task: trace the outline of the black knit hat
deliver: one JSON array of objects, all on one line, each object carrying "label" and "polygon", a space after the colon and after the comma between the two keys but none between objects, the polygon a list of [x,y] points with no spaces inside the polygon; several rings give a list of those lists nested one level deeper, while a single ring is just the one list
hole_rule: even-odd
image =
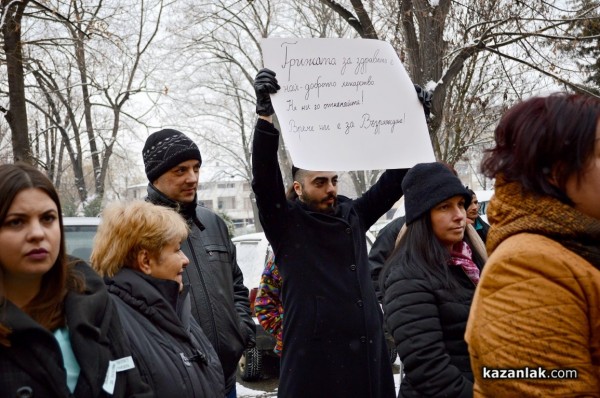
[{"label": "black knit hat", "polygon": [[420,217],[441,202],[454,196],[461,195],[465,197],[465,210],[469,206],[472,199],[472,196],[459,179],[452,172],[448,167],[438,162],[432,163],[419,163],[409,170],[402,182],[406,216],[406,224],[409,224]]},{"label": "black knit hat", "polygon": [[200,152],[196,144],[184,134],[176,130],[170,129],[164,129],[150,135],[146,141],[142,152],[146,175],[149,181],[153,182],[163,174],[180,163],[188,160],[195,159],[202,162]]}]

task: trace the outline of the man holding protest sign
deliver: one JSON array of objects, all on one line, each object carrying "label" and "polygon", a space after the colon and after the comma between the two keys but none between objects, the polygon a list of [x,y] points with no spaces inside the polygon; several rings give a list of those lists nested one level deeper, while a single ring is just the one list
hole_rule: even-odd
[{"label": "man holding protest sign", "polygon": [[273,108],[269,96],[280,89],[274,72],[264,68],[258,73],[254,84],[257,97],[256,111],[259,116],[254,133],[252,164],[254,178],[252,183],[263,229],[274,250],[284,285],[282,291],[284,312],[284,339],[278,395],[285,398],[302,397],[343,397],[380,398],[395,397],[394,381],[382,327],[382,314],[371,283],[365,238],[365,233],[402,195],[401,184],[407,169],[387,170],[375,185],[355,201],[337,194],[337,173],[329,171],[294,170],[294,188],[299,197],[293,201],[286,200],[285,189],[278,163],[277,154],[280,133],[272,123]]}]

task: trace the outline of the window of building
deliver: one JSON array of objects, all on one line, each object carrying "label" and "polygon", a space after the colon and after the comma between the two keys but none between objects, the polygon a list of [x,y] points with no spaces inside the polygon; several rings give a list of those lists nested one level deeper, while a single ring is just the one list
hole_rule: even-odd
[{"label": "window of building", "polygon": [[227,182],[229,183],[219,183],[217,184],[217,188],[223,189],[230,188],[235,188],[235,183],[231,182]]},{"label": "window of building", "polygon": [[220,210],[235,209],[235,197],[222,197],[218,198],[218,209]]}]

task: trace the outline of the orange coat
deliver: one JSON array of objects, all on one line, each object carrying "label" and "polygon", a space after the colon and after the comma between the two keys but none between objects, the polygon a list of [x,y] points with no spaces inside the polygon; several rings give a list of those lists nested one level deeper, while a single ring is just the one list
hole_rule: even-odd
[{"label": "orange coat", "polygon": [[[551,198],[534,198],[522,194],[519,186],[514,183],[507,184],[497,181],[496,197],[492,199],[488,213],[492,226],[486,247],[491,254],[482,274],[472,305],[465,337],[468,344],[475,381],[474,397],[495,397],[600,396],[600,270],[580,256],[561,244],[561,234],[569,238],[597,237],[600,223]],[[491,369],[522,369],[526,367],[532,369],[545,368],[549,377],[551,369],[576,369],[578,379],[490,379],[483,376],[495,375]]]}]

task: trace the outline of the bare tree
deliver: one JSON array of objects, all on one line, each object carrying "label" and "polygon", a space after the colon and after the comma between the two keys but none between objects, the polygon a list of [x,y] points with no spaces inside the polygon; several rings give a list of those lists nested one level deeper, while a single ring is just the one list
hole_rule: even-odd
[{"label": "bare tree", "polygon": [[[278,9],[277,2],[268,0],[259,2],[230,3],[221,0],[213,2],[210,6],[193,2],[183,4],[182,8],[188,19],[188,28],[177,32],[182,37],[188,52],[194,57],[184,57],[181,52],[179,61],[193,66],[195,73],[191,76],[200,76],[192,84],[203,88],[201,110],[193,109],[194,120],[201,119],[206,127],[200,134],[201,141],[210,143],[218,154],[219,163],[227,166],[230,174],[235,174],[248,182],[252,181],[251,162],[251,147],[255,121],[253,81],[257,72],[262,66],[260,44],[261,39],[269,36],[277,27],[273,25],[273,19]],[[284,176],[291,181],[291,164],[281,139],[279,155]],[[254,219],[258,221],[258,211],[252,199]],[[198,26],[202,27],[200,31],[193,30]]]},{"label": "bare tree", "polygon": [[[319,0],[324,4],[328,5],[363,38],[379,38],[378,32],[383,28],[371,16],[374,10],[382,9],[395,10],[396,16],[389,21],[400,21],[403,41],[396,49],[401,56],[413,81],[433,89],[434,95],[430,132],[435,154],[438,159],[454,163],[477,141],[476,136],[463,133],[474,117],[483,111],[499,108],[491,106],[497,99],[509,94],[503,90],[485,92],[484,86],[472,80],[478,69],[494,65],[493,71],[503,74],[509,87],[513,76],[508,72],[516,63],[525,66],[539,76],[545,76],[574,90],[585,90],[573,77],[572,71],[561,67],[561,62],[551,56],[552,52],[543,50],[550,43],[583,41],[593,39],[588,35],[568,35],[565,30],[573,21],[591,18],[589,10],[561,9],[553,1],[535,2],[518,2],[494,0],[479,0],[462,3],[445,0],[434,2],[427,0],[397,0],[397,7],[385,1],[371,1],[353,0],[346,2]],[[518,96],[518,90],[510,93],[511,97]],[[481,130],[482,126],[473,125]]]},{"label": "bare tree", "polygon": [[29,1],[25,0],[20,1],[14,0],[0,0],[0,29],[3,41],[3,48],[6,55],[6,64],[8,85],[9,109],[0,106],[0,110],[4,113],[11,130],[14,161],[34,162],[31,155],[28,128],[28,123],[25,96],[25,86],[23,64],[23,53],[21,31],[23,15]]},{"label": "bare tree", "polygon": [[[54,7],[40,6],[36,15],[29,20],[25,66],[32,82],[25,87],[29,106],[34,110],[28,123],[46,127],[36,129],[36,141],[44,134],[45,145],[35,146],[39,162],[45,166],[58,184],[60,176],[72,175],[80,208],[90,215],[99,213],[105,193],[106,181],[118,136],[131,127],[124,125],[123,118],[136,124],[142,122],[127,106],[134,94],[154,92],[148,79],[153,62],[144,62],[150,47],[157,37],[165,4],[162,0],[143,1],[132,5],[119,0],[103,1],[90,5],[80,0],[71,0],[68,4],[59,2]],[[70,160],[59,166],[72,167],[72,173],[61,173],[53,162],[57,153],[61,162],[64,150]]]}]

